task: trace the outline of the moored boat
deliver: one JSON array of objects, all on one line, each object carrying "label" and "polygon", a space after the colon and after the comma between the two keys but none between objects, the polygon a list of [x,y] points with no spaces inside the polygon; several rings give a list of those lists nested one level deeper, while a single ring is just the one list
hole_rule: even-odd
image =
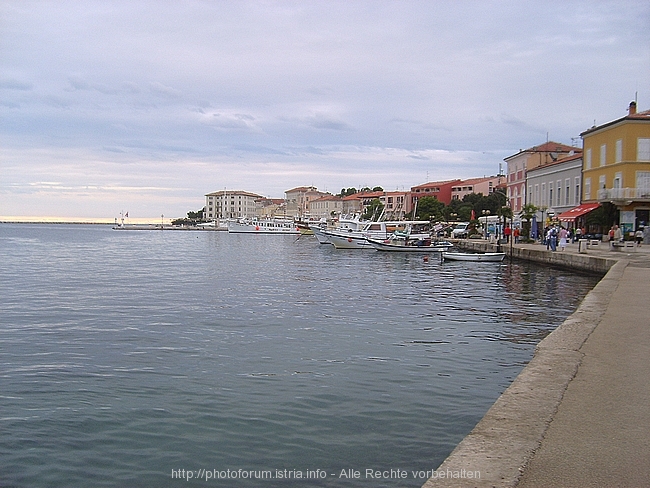
[{"label": "moored boat", "polygon": [[323,231],[333,245],[338,249],[369,249],[372,247],[367,239],[383,240],[387,239],[396,233],[402,233],[405,235],[409,235],[414,239],[423,239],[430,238],[429,227],[429,221],[384,221],[374,222],[369,222],[360,230],[355,230],[349,229],[345,230]]},{"label": "moored boat", "polygon": [[408,239],[404,238],[392,238],[383,240],[379,240],[370,238],[367,239],[368,243],[374,248],[380,251],[399,252],[441,252],[446,251],[454,245],[447,241],[439,241],[428,238],[420,238],[414,239],[409,237]]},{"label": "moored boat", "polygon": [[486,262],[502,262],[505,256],[505,253],[494,252],[478,253],[447,252],[443,252],[442,255],[443,259],[448,260],[463,261]]},{"label": "moored boat", "polygon": [[300,230],[293,221],[280,219],[266,219],[262,220],[246,220],[228,221],[228,233],[234,233],[270,234],[300,234]]}]

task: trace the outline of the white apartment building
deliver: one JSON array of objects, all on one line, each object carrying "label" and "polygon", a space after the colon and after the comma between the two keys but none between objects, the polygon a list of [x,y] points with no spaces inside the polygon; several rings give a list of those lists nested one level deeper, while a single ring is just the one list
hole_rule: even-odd
[{"label": "white apartment building", "polygon": [[248,218],[253,218],[257,216],[257,209],[256,200],[263,199],[263,196],[248,192],[242,191],[223,190],[206,194],[205,213],[205,220]]},{"label": "white apartment building", "polygon": [[582,159],[582,152],[576,148],[576,153],[553,162],[542,165],[527,171],[526,180],[526,202],[535,205],[539,210],[536,219],[542,228],[547,224],[548,218],[558,215],[580,205],[581,195]]}]

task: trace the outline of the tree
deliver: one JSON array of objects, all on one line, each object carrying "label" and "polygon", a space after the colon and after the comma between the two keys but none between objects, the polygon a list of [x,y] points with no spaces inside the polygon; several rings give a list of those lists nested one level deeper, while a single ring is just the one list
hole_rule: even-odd
[{"label": "tree", "polygon": [[597,233],[604,233],[606,230],[611,228],[618,220],[618,211],[615,205],[614,205],[609,202],[604,202],[601,206],[587,214],[586,219],[586,223],[588,227],[597,227],[598,229]]},{"label": "tree", "polygon": [[384,207],[379,198],[374,198],[366,208],[364,213],[362,216],[363,219],[373,220],[379,218],[379,217],[383,211]]},{"label": "tree", "polygon": [[418,198],[418,204],[415,219],[424,220],[431,220],[444,218],[445,205],[434,197],[428,196]]},{"label": "tree", "polygon": [[522,227],[522,236],[528,238],[530,237],[530,232],[533,216],[537,213],[538,209],[535,205],[531,204],[525,204],[519,214],[523,222]]},{"label": "tree", "polygon": [[382,192],[384,191],[382,187],[378,186],[377,186],[372,189],[373,192]]},{"label": "tree", "polygon": [[339,195],[340,197],[344,197],[352,195],[357,193],[357,190],[354,188],[348,188],[346,189],[342,189]]}]

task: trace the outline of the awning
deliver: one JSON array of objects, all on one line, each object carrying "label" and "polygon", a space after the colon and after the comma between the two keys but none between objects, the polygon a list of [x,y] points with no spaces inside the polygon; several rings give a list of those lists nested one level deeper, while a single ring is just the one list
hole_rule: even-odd
[{"label": "awning", "polygon": [[583,204],[565,212],[561,213],[557,218],[561,221],[571,221],[592,211],[599,207],[601,205],[598,203],[589,203],[587,204]]}]

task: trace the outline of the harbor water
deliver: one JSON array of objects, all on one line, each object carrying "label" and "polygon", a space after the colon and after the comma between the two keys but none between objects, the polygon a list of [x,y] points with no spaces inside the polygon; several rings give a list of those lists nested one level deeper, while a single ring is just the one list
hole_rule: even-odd
[{"label": "harbor water", "polygon": [[23,487],[147,486],[325,486],[422,486],[426,472],[436,468],[480,419],[531,358],[536,344],[571,313],[600,277],[518,261],[498,263],[440,262],[439,257],[365,250],[339,251],[308,236],[246,235],[209,231],[113,231],[109,226],[0,224],[0,486]]}]

